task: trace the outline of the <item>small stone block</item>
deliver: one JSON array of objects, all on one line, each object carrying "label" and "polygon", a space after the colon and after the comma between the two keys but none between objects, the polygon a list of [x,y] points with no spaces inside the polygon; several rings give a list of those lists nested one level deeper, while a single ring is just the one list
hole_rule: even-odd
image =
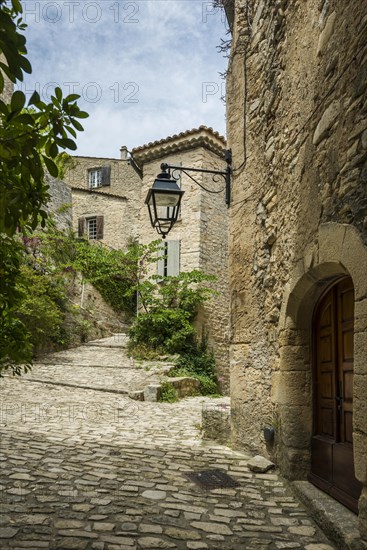
[{"label": "small stone block", "polygon": [[275,464],[270,461],[264,457],[260,456],[261,455],[256,455],[256,456],[249,460],[247,464],[250,470],[257,473],[264,473],[271,469],[275,467]]}]

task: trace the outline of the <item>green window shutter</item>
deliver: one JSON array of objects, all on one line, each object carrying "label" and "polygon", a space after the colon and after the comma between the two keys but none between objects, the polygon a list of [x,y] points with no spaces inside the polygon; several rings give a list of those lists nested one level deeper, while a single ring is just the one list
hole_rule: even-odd
[{"label": "green window shutter", "polygon": [[96,239],[100,239],[99,240],[103,239],[104,221],[104,217],[102,216],[97,216],[96,219]]},{"label": "green window shutter", "polygon": [[109,165],[102,167],[102,186],[109,186],[111,183],[111,166]]},{"label": "green window shutter", "polygon": [[165,265],[166,247],[166,243],[162,243],[158,250],[157,272],[157,276],[164,277]]},{"label": "green window shutter", "polygon": [[175,241],[167,241],[167,275],[171,276],[175,276],[179,275],[180,271],[180,241],[179,240]]}]

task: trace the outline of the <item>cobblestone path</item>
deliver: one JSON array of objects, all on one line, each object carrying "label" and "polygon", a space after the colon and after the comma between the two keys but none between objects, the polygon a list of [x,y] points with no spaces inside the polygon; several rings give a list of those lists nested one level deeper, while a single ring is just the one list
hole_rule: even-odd
[{"label": "cobblestone path", "polygon": [[[36,368],[28,379],[4,378],[1,383],[1,486],[0,549],[65,549],[126,550],[155,548],[170,549],[283,549],[330,550],[335,548],[316,526],[276,472],[257,474],[250,472],[247,466],[248,456],[213,443],[203,443],[199,432],[202,407],[217,406],[227,403],[229,399],[189,398],[173,404],[137,402],[122,394],[55,384],[59,379],[63,383],[103,386],[103,381],[111,372],[111,365],[118,367],[118,350],[123,354],[120,346],[106,347],[111,341],[96,344],[94,354],[89,346],[51,356],[58,364]],[[235,488],[204,491],[186,478],[183,473],[216,468],[229,473],[240,485]],[[123,388],[125,383],[134,386],[130,368],[121,367],[118,386],[109,382],[103,389]],[[54,384],[33,382],[42,373],[49,373]],[[87,374],[93,371],[93,380]]]}]

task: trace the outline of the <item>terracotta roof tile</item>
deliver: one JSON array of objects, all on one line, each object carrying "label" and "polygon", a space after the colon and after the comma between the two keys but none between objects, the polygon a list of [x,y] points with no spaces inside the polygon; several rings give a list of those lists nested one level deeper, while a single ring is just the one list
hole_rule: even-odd
[{"label": "terracotta roof tile", "polygon": [[149,148],[156,147],[160,145],[167,144],[178,139],[187,138],[195,134],[205,131],[212,135],[215,139],[222,141],[224,147],[226,146],[226,142],[225,138],[212,128],[204,125],[199,126],[201,127],[185,131],[180,133],[169,136],[163,139],[148,143],[137,147],[132,150],[132,154],[138,154],[144,150]]}]

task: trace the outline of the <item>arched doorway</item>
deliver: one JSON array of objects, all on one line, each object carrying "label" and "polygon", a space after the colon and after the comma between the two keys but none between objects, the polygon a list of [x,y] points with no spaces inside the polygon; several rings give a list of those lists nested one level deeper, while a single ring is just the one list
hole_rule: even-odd
[{"label": "arched doorway", "polygon": [[355,477],[353,451],[353,385],[354,363],[354,291],[352,279],[347,276],[328,287],[318,302],[314,312],[313,323],[313,432],[311,447],[311,472],[309,476],[310,481],[357,513],[358,503],[362,485]]}]

